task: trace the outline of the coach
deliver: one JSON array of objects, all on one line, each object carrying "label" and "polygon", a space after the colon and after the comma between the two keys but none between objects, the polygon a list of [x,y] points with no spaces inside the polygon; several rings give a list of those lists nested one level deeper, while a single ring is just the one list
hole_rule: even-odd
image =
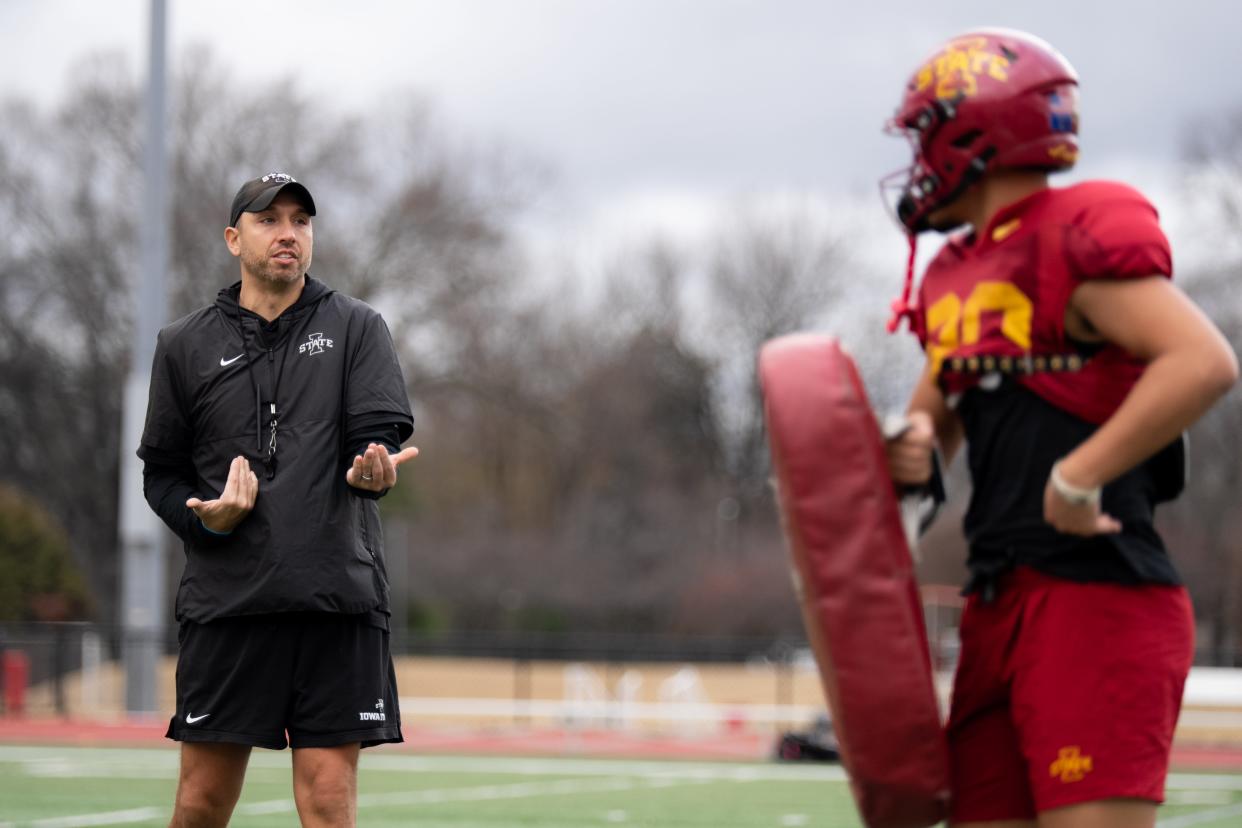
[{"label": "coach", "polygon": [[166,735],[182,744],[173,826],[226,826],[239,796],[251,747],[291,748],[295,802],[304,826],[343,826],[355,823],[358,749],[402,740],[389,639],[389,590],[376,500],[396,483],[398,466],[418,453],[416,448],[399,449],[414,428],[405,385],[388,329],[376,310],[311,278],[313,198],[307,188],[284,173],[271,173],[243,184],[233,202],[224,241],[240,263],[240,282],[220,291],[215,302],[165,327],[158,335],[146,422],[138,455],[144,462],[144,493],[152,508],[184,542],[186,565],[176,598],[180,650],[176,674],[176,710]]}]

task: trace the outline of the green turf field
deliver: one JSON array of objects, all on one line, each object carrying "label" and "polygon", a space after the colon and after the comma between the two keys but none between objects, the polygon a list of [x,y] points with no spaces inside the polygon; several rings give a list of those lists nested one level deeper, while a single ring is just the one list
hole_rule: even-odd
[{"label": "green turf field", "polygon": [[[792,826],[859,827],[840,769],[834,766],[466,757],[424,757],[382,751],[364,753],[360,778],[359,825],[476,828],[527,826],[534,828],[581,828],[603,826],[750,828]],[[0,827],[68,828],[107,825],[159,825],[167,821],[176,776],[176,750],[0,746]],[[1177,774],[1169,778],[1169,803],[1161,812],[1161,826],[1216,828],[1242,825],[1242,775]],[[290,790],[288,753],[255,751],[233,826],[297,826]]]}]

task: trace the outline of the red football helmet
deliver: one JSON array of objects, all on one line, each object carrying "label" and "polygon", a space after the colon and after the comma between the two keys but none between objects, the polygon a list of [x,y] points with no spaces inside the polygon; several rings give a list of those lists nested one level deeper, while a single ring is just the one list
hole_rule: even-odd
[{"label": "red football helmet", "polygon": [[913,235],[929,228],[928,215],[955,198],[987,171],[1002,168],[1028,168],[1054,171],[1072,168],[1078,154],[1077,74],[1065,58],[1045,41],[1026,33],[1003,29],[981,29],[952,38],[924,61],[908,82],[902,104],[888,127],[909,136],[914,146],[914,161],[905,176],[897,206],[898,219]]}]

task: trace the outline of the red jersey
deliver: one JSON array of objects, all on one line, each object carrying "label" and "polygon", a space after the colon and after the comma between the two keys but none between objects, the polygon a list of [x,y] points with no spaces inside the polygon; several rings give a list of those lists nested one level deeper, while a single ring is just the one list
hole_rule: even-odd
[{"label": "red jersey", "polygon": [[[1154,207],[1137,191],[1120,183],[1097,181],[1040,191],[1000,210],[983,233],[951,239],[928,267],[919,289],[917,332],[945,393],[961,392],[978,382],[982,366],[1024,363],[1038,368],[1030,372],[1014,371],[1020,382],[1051,404],[1096,425],[1112,416],[1141,374],[1145,365],[1115,345],[1088,346],[1070,339],[1064,327],[1065,313],[1074,289],[1085,280],[1171,276],[1171,252]],[[1085,361],[1078,355],[1091,353]]]}]

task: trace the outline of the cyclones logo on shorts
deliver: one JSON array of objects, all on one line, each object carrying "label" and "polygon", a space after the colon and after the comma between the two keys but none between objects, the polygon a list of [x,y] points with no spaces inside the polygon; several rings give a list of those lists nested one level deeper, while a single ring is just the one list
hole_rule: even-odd
[{"label": "cyclones logo on shorts", "polygon": [[1059,778],[1061,782],[1069,783],[1082,781],[1093,769],[1093,758],[1089,755],[1082,755],[1080,746],[1070,746],[1059,749],[1057,759],[1050,764],[1049,771],[1050,777]]}]

